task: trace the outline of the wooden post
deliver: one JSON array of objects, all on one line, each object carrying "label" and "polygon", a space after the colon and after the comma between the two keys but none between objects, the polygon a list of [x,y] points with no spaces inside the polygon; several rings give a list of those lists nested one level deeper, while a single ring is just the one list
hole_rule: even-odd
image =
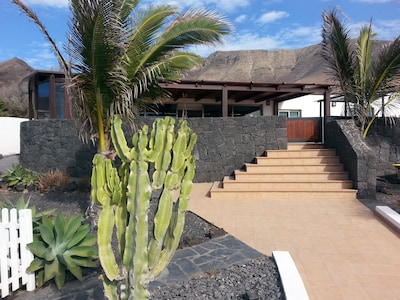
[{"label": "wooden post", "polygon": [[330,105],[331,101],[330,96],[330,91],[328,90],[326,90],[324,94],[324,117],[330,117],[331,113],[330,115]]},{"label": "wooden post", "polygon": [[225,84],[222,88],[222,117],[228,117],[228,89],[226,85]]}]

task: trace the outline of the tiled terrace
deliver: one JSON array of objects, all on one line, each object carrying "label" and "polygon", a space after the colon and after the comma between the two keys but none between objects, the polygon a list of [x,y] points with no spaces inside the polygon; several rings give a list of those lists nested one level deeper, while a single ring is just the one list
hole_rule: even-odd
[{"label": "tiled terrace", "polygon": [[248,200],[245,196],[241,199],[212,199],[208,195],[213,183],[196,183],[193,190],[189,209],[217,226],[221,227],[231,234],[255,249],[267,255],[271,255],[273,250],[289,251],[301,275],[310,299],[321,300],[360,299],[365,300],[400,299],[400,237],[358,200],[332,199],[265,200],[261,198],[257,200]]}]

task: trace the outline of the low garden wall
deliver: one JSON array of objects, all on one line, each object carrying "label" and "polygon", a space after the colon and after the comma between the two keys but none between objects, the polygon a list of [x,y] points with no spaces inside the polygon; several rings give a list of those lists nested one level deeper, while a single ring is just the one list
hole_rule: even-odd
[{"label": "low garden wall", "polygon": [[351,178],[355,182],[355,186],[358,190],[358,198],[362,199],[367,198],[374,199],[376,195],[376,181],[377,177],[393,178],[396,174],[396,168],[391,164],[400,163],[400,119],[395,119],[395,123],[391,125],[388,119],[377,119],[370,129],[365,140],[361,136],[359,128],[355,126],[352,119],[344,120],[329,119],[327,122],[325,136],[325,146],[328,148],[335,148]]},{"label": "low garden wall", "polygon": [[[209,182],[222,180],[224,176],[232,174],[234,170],[242,168],[244,164],[252,161],[255,156],[263,155],[266,149],[287,149],[287,141],[286,118],[275,116],[263,116],[259,117],[213,118],[188,118],[188,124],[198,135],[198,140],[194,150],[194,154],[197,160],[195,182]],[[34,120],[21,123],[21,148],[20,161],[23,166],[38,172],[44,172],[48,170],[57,168],[66,172],[69,176],[80,178],[90,176],[92,158],[96,151],[94,145],[84,144],[79,140],[74,121],[68,120]],[[146,123],[151,124],[153,119],[142,119]]]},{"label": "low garden wall", "polygon": [[337,120],[332,118],[327,120],[325,130],[325,141],[324,143],[326,148],[336,149],[337,155],[341,157],[341,162],[345,165],[345,169],[349,174],[350,179],[354,182],[355,187],[358,191],[357,197],[361,199],[375,199],[376,193],[376,158],[373,149],[367,145],[366,141],[364,141],[358,128],[354,125],[354,121],[350,119],[343,119]]}]

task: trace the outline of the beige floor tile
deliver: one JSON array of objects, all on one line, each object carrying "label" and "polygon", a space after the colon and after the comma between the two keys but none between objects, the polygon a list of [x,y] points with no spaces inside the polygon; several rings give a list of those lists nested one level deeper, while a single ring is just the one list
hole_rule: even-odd
[{"label": "beige floor tile", "polygon": [[189,209],[207,220],[220,227],[262,253],[269,255],[275,250],[284,250],[289,251],[301,275],[311,300],[323,300],[358,299],[373,300],[400,300],[400,235],[394,233],[368,209],[357,200],[305,199],[286,199],[247,201],[239,198],[235,199],[212,200],[207,195],[212,184],[195,184]]}]

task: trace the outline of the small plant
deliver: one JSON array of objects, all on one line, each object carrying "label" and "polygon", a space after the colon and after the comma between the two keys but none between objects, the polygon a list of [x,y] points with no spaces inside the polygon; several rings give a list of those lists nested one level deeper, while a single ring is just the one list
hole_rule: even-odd
[{"label": "small plant", "polygon": [[12,166],[2,177],[10,188],[14,188],[18,186],[28,187],[33,186],[37,183],[38,179],[38,177],[31,171],[23,167],[19,164],[15,165],[12,165]]},{"label": "small plant", "polygon": [[7,116],[8,116],[8,109],[3,99],[0,99],[0,117]]},{"label": "small plant", "polygon": [[47,216],[42,216],[41,224],[38,227],[38,233],[34,235],[33,242],[28,245],[29,248],[35,256],[34,260],[27,269],[32,272],[37,272],[37,285],[41,286],[46,282],[54,279],[59,290],[64,286],[67,271],[82,282],[82,267],[97,267],[97,263],[94,260],[98,257],[97,248],[95,247],[96,237],[88,234],[90,230],[89,225],[82,225],[82,217],[75,217],[66,219],[60,211],[55,219]]},{"label": "small plant", "polygon": [[30,198],[25,202],[25,201],[22,195],[18,200],[16,204],[12,203],[9,199],[5,198],[4,197],[5,202],[0,202],[0,209],[5,208],[10,209],[14,208],[18,210],[25,209],[31,209],[33,226],[34,233],[38,232],[37,231],[38,226],[41,224],[41,220],[43,216],[51,216],[54,212],[54,210],[49,210],[42,212],[37,212],[35,206],[29,206]]},{"label": "small plant", "polygon": [[40,191],[43,192],[47,192],[57,190],[63,190],[67,185],[69,181],[69,179],[68,175],[64,172],[60,170],[56,169],[57,170],[52,170],[48,171],[43,175],[39,177],[38,182],[37,184]]}]

